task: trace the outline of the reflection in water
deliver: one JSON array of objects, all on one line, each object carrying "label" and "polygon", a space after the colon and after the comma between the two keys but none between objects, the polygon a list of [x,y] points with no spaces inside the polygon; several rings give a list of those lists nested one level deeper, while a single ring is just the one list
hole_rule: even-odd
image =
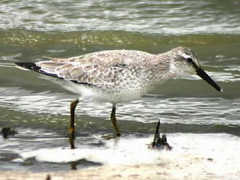
[{"label": "reflection in water", "polygon": [[71,164],[71,170],[77,170],[77,164],[78,163],[74,162],[69,163]]}]

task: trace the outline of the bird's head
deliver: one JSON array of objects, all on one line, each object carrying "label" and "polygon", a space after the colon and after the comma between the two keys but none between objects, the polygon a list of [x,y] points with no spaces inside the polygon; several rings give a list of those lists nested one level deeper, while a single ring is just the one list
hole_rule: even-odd
[{"label": "bird's head", "polygon": [[199,62],[199,59],[197,55],[190,49],[185,47],[180,47],[173,49],[167,53],[170,53],[172,58],[171,58],[170,62],[171,61],[170,65],[173,71],[175,71],[175,73],[182,74],[195,74],[199,76],[218,91],[222,91],[222,90],[216,83],[202,68]]}]

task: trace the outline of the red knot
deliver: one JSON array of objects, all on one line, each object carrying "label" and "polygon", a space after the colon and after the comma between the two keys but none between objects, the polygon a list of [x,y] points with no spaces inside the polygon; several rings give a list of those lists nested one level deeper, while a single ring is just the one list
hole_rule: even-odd
[{"label": "red knot", "polygon": [[116,114],[116,103],[127,102],[140,98],[159,84],[169,79],[181,76],[185,74],[196,74],[199,76],[212,86],[218,91],[222,91],[220,87],[212,80],[202,68],[199,62],[198,56],[191,50],[185,47],[177,47],[165,53],[155,55],[145,52],[134,50],[111,50],[96,52],[75,57],[65,58],[51,58],[46,61],[41,61],[33,63],[28,63],[20,62],[16,63],[17,66],[26,69],[31,70],[50,77],[61,80],[55,81],[60,84],[65,88],[75,93],[80,95],[80,98],[72,102],[70,110],[71,114],[69,133],[71,147],[74,148],[73,141],[75,132],[74,123],[74,119],[75,109],[78,103],[83,99],[87,99],[95,101],[108,102],[112,103],[112,111],[110,117],[115,130],[116,136],[120,136],[120,131],[117,124]]}]

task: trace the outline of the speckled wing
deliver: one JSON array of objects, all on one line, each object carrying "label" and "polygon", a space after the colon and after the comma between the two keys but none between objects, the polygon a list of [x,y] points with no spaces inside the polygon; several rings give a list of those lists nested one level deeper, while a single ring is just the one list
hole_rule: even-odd
[{"label": "speckled wing", "polygon": [[65,80],[69,80],[81,84],[88,84],[97,86],[102,84],[109,85],[117,82],[118,78],[124,74],[125,76],[133,72],[128,68],[135,66],[140,66],[143,61],[143,53],[145,56],[145,58],[149,58],[150,54],[138,51],[137,52],[124,50],[118,51],[105,51],[94,53],[88,54],[81,56],[64,59],[52,59],[49,61],[41,61],[36,63],[36,64],[44,74],[51,76],[60,78]]}]

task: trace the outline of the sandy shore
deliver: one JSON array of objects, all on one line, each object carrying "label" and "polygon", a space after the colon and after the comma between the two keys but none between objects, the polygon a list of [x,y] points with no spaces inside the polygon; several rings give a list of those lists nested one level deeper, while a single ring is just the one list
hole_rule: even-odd
[{"label": "sandy shore", "polygon": [[99,180],[114,179],[118,180],[127,179],[131,180],[136,179],[169,179],[170,177],[168,173],[164,170],[155,165],[142,165],[140,166],[136,165],[134,166],[128,166],[108,167],[104,167],[85,169],[75,171],[61,172],[36,173],[24,172],[1,172],[0,177],[0,179],[13,180],[34,180],[39,179],[46,180],[49,176],[51,180],[71,180],[86,180]]},{"label": "sandy shore", "polygon": [[[197,174],[193,172],[183,172],[184,167],[176,165],[173,172],[168,165],[164,165],[160,163],[155,165],[151,164],[147,164],[128,166],[101,167],[84,169],[74,171],[60,172],[46,172],[42,173],[20,172],[0,172],[0,180],[39,180],[37,179],[45,180],[49,179],[54,180],[104,180],[108,179],[121,180],[153,180],[162,179],[160,180],[188,179],[216,179],[221,178],[214,175],[209,174],[209,175],[205,174],[204,176],[204,172],[199,171]],[[178,173],[175,173],[177,169]]]}]

